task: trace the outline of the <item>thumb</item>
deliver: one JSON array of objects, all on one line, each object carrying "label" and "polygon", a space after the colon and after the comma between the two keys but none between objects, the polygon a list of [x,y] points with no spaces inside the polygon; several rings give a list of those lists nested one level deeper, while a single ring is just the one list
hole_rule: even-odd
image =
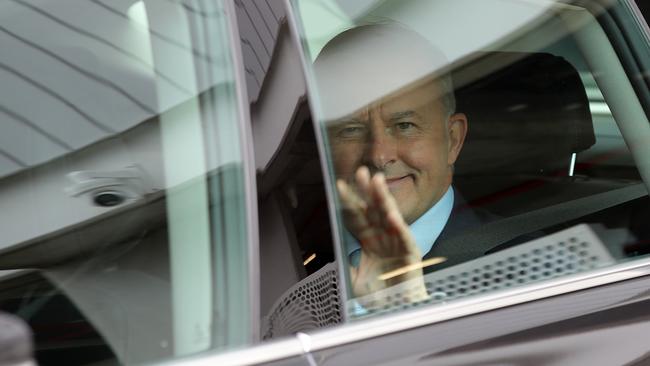
[{"label": "thumb", "polygon": [[355,283],[358,275],[358,268],[351,266],[349,267],[350,273],[350,278],[352,283]]}]

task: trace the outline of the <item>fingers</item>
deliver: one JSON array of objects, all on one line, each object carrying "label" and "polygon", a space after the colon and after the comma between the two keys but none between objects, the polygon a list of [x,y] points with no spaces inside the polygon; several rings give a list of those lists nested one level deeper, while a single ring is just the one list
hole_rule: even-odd
[{"label": "fingers", "polygon": [[341,180],[336,181],[337,187],[342,203],[345,222],[348,229],[357,239],[362,248],[360,261],[357,267],[350,266],[350,278],[355,296],[369,294],[403,280],[413,274],[396,276],[389,281],[379,277],[385,274],[412,264],[421,260],[421,255],[409,228],[403,218],[396,201],[389,189],[384,175],[380,172],[372,175],[367,167],[361,167],[355,172],[352,184]]},{"label": "fingers", "polygon": [[369,169],[365,166],[361,166],[355,173],[355,179],[361,193],[367,198],[369,197],[368,195],[370,188],[370,183],[371,177]]},{"label": "fingers", "polygon": [[386,183],[385,177],[381,172],[371,176],[368,167],[361,167],[354,174],[354,187],[342,180],[337,180],[337,187],[342,202],[344,219],[348,229],[357,239],[366,254],[371,254],[383,257],[390,257],[407,255],[409,256],[419,252],[408,226],[403,219],[396,201],[390,192]]},{"label": "fingers", "polygon": [[387,226],[397,229],[406,228],[407,226],[399,210],[399,208],[395,199],[389,190],[383,175],[376,175],[373,180],[373,188],[375,192],[374,195],[377,209],[381,211],[383,217],[385,218]]},{"label": "fingers", "polygon": [[359,197],[352,189],[347,183],[340,179],[336,183],[342,205],[346,209],[358,210],[361,209],[366,210],[367,206],[366,202]]},{"label": "fingers", "polygon": [[358,269],[352,266],[351,265],[349,269],[350,271],[350,278],[352,283],[356,283],[358,276]]},{"label": "fingers", "polygon": [[344,219],[348,228],[354,235],[358,237],[362,235],[369,225],[366,215],[368,208],[366,201],[360,198],[358,194],[354,192],[348,184],[341,180],[337,180],[337,187],[343,208]]},{"label": "fingers", "polygon": [[380,214],[382,218],[382,224],[386,231],[392,240],[393,248],[397,251],[402,251],[413,254],[419,251],[417,247],[407,224],[404,220],[394,197],[390,192],[386,183],[385,178],[382,174],[377,174],[372,179],[371,186],[373,191],[373,195],[375,199],[375,208]]},{"label": "fingers", "polygon": [[372,198],[373,194],[371,184],[371,177],[369,169],[364,166],[358,169],[355,173],[353,187],[341,180],[337,180],[337,185],[344,209],[350,211],[348,214],[353,221],[351,224],[358,229],[366,229],[366,227],[375,228],[382,227],[381,216],[377,209],[375,201]]},{"label": "fingers", "polygon": [[358,169],[355,175],[356,182],[360,195],[366,201],[366,210],[365,215],[369,229],[364,237],[359,239],[364,241],[363,246],[368,253],[371,252],[380,255],[386,251],[386,247],[390,245],[390,239],[386,235],[386,224],[382,213],[377,204],[378,202],[376,198],[377,193],[373,183],[374,179],[382,173],[378,173],[371,177],[369,169],[365,166]]},{"label": "fingers", "polygon": [[371,188],[375,209],[379,212],[382,218],[382,222],[383,226],[388,227],[389,222],[388,222],[387,218],[390,213],[394,211],[399,213],[397,205],[392,195],[388,189],[386,182],[385,177],[381,172],[372,177]]},{"label": "fingers", "polygon": [[385,178],[380,172],[372,178],[371,186],[374,203],[373,207],[381,218],[381,225],[386,229],[388,234],[393,235],[398,234],[398,231],[407,227],[403,220],[395,199],[388,189]]}]

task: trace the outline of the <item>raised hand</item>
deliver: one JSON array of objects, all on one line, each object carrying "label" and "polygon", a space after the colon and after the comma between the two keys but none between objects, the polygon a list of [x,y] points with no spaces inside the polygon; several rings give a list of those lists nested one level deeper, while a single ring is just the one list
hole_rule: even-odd
[{"label": "raised hand", "polygon": [[[337,180],[337,188],[342,202],[344,223],[348,229],[361,245],[361,257],[358,267],[350,266],[352,287],[355,297],[365,296],[406,281],[422,277],[422,268],[416,264],[421,263],[421,254],[408,227],[401,214],[394,198],[388,189],[383,173],[378,173],[371,177],[368,167],[361,167],[356,171],[354,187],[341,180]],[[416,282],[416,290],[411,289],[411,301],[419,301],[427,297],[423,281]]]}]

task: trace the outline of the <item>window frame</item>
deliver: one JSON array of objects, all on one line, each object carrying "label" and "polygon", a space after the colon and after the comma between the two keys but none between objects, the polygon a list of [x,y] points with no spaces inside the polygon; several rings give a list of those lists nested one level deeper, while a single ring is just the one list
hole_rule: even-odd
[{"label": "window frame", "polygon": [[231,49],[231,56],[234,73],[234,77],[240,137],[241,154],[244,174],[244,181],[245,203],[247,220],[246,224],[247,228],[248,276],[250,307],[249,331],[251,344],[259,341],[260,317],[260,293],[259,224],[257,198],[257,186],[253,136],[244,61],[238,24],[235,7],[235,0],[222,0],[225,12],[226,25],[229,29],[228,36]]}]

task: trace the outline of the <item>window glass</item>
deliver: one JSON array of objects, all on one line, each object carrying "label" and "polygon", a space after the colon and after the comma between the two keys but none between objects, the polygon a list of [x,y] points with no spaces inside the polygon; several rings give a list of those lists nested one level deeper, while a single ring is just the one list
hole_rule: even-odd
[{"label": "window glass", "polygon": [[[650,180],[650,126],[645,112],[647,87],[629,77],[625,67],[639,64],[623,44],[610,42],[610,29],[597,21],[621,4],[614,1],[593,2],[588,9],[558,1],[491,0],[478,2],[461,0],[415,1],[292,1],[305,56],[312,107],[327,158],[330,191],[336,200],[340,247],[338,268],[344,272],[345,307],[351,319],[427,304],[441,304],[484,293],[498,292],[564,276],[571,279],[648,253],[648,188]],[[638,29],[627,36],[638,43],[644,39]]]},{"label": "window glass", "polygon": [[35,334],[35,353],[38,364],[136,364],[247,344],[251,338],[248,253],[248,227],[240,126],[227,17],[220,1],[181,2],[164,0],[84,1],[19,0],[0,4],[0,120],[0,204],[0,310],[17,314],[28,322]]}]

